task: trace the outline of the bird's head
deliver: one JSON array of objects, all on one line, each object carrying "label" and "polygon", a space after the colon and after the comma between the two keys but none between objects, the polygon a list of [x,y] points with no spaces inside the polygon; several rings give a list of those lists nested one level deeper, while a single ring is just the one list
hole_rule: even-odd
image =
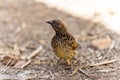
[{"label": "bird's head", "polygon": [[60,20],[50,20],[52,21],[47,21],[47,23],[51,25],[55,31],[56,32],[63,32],[64,31],[65,33],[66,29],[65,24]]}]

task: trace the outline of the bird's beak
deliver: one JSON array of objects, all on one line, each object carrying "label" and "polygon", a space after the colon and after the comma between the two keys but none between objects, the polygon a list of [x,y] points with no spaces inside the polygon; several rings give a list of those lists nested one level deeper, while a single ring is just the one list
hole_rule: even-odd
[{"label": "bird's beak", "polygon": [[48,21],[45,23],[52,24],[52,21]]}]

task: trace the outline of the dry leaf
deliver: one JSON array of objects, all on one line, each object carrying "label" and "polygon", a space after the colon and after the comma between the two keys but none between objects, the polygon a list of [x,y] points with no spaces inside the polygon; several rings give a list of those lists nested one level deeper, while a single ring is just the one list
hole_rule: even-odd
[{"label": "dry leaf", "polygon": [[18,59],[16,57],[12,56],[4,56],[2,60],[1,61],[4,65],[11,66],[15,65],[18,61]]},{"label": "dry leaf", "polygon": [[111,40],[108,36],[107,38],[96,39],[92,41],[92,45],[96,47],[101,50],[108,48],[111,44],[112,41]]}]

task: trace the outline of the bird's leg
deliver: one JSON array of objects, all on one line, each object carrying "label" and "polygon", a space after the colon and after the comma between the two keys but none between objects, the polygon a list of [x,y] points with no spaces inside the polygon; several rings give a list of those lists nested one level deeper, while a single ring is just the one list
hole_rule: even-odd
[{"label": "bird's leg", "polygon": [[72,69],[72,65],[70,60],[68,59],[66,59],[67,64],[68,65],[64,68],[71,71]]},{"label": "bird's leg", "polygon": [[77,60],[74,56],[73,59],[73,60]]},{"label": "bird's leg", "polygon": [[61,63],[59,62],[63,59],[61,58],[57,61],[57,63]]},{"label": "bird's leg", "polygon": [[71,61],[68,59],[66,60],[68,65],[71,65]]}]

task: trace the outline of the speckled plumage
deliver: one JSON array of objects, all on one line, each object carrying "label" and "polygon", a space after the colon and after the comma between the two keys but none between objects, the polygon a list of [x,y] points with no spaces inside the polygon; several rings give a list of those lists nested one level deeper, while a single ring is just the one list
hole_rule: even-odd
[{"label": "speckled plumage", "polygon": [[71,61],[74,57],[75,53],[75,49],[77,48],[78,44],[73,36],[70,35],[67,30],[64,23],[62,21],[58,20],[54,20],[46,22],[50,24],[51,24],[56,33],[55,34],[53,38],[52,39],[51,44],[54,51],[57,57],[58,56],[60,58],[62,58],[66,60],[68,65],[72,64],[71,63]]}]

